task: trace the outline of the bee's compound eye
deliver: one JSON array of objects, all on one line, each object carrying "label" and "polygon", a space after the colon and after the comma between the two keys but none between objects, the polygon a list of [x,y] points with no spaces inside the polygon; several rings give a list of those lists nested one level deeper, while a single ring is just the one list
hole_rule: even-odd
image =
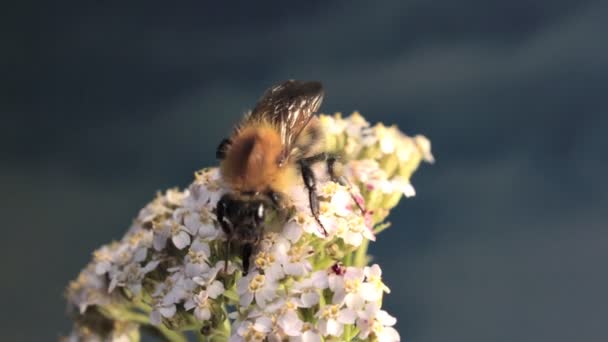
[{"label": "bee's compound eye", "polygon": [[260,203],[257,209],[257,214],[256,212],[257,217],[259,220],[263,220],[264,218],[264,207],[263,203]]}]

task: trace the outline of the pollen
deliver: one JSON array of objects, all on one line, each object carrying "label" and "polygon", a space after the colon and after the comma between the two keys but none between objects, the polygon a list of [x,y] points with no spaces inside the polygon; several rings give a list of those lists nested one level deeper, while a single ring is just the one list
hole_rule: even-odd
[{"label": "pollen", "polygon": [[118,255],[118,259],[117,261],[122,263],[125,264],[131,259],[132,255],[127,251],[123,251]]},{"label": "pollen", "polygon": [[175,222],[173,222],[171,228],[171,235],[177,235],[179,232],[181,228],[180,229],[180,225]]},{"label": "pollen", "polygon": [[213,222],[213,218],[211,212],[208,208],[205,207],[201,209],[200,217],[200,221],[204,224],[210,224]]},{"label": "pollen", "polygon": [[275,262],[275,256],[266,252],[262,251],[263,252],[259,252],[257,256],[256,255],[255,263],[258,268],[263,269],[267,268],[269,266],[273,263]]},{"label": "pollen", "polygon": [[290,262],[294,263],[300,261],[301,258],[305,251],[305,250],[304,246],[296,246],[294,245],[287,253],[289,257]]},{"label": "pollen", "polygon": [[359,291],[360,286],[360,282],[356,280],[345,280],[345,285],[344,283],[345,289],[346,291],[350,293],[355,293]]},{"label": "pollen", "polygon": [[328,305],[326,306],[322,309],[320,317],[323,319],[333,319],[337,318],[339,311],[339,307],[336,303],[335,305]]},{"label": "pollen", "polygon": [[332,182],[327,182],[321,189],[321,190],[320,194],[326,197],[330,197],[338,191],[339,187],[340,187],[338,183]]},{"label": "pollen", "polygon": [[113,243],[109,245],[107,249],[105,248],[100,249],[93,252],[93,257],[96,262],[105,261],[110,261],[111,259],[111,253],[107,250],[113,250],[118,248],[119,243],[117,242],[113,242]]},{"label": "pollen", "polygon": [[189,250],[188,252],[188,256],[189,258],[191,263],[202,264],[204,261],[204,254],[195,252],[196,251]]},{"label": "pollen", "polygon": [[264,341],[266,338],[265,334],[256,330],[255,329],[253,325],[252,325],[250,326],[249,326],[246,332],[243,337],[245,337],[246,342],[251,342]]},{"label": "pollen", "polygon": [[297,305],[293,300],[292,302],[291,300],[286,302],[286,308],[289,310],[295,310],[299,307]]},{"label": "pollen", "polygon": [[195,179],[198,183],[202,183],[205,184],[210,183],[212,173],[210,168],[205,168],[200,170],[199,170],[194,173],[195,177]]},{"label": "pollen", "polygon": [[348,226],[351,232],[360,233],[362,232],[365,225],[364,219],[360,216],[355,216],[348,221]]},{"label": "pollen", "polygon": [[341,234],[349,230],[349,227],[346,221],[344,220],[338,220],[337,223],[336,228],[336,232],[337,234]]},{"label": "pollen", "polygon": [[255,292],[261,289],[263,286],[265,282],[265,276],[260,274],[259,274],[254,277],[251,280],[248,287],[250,292]]},{"label": "pollen", "polygon": [[308,220],[306,215],[302,212],[298,212],[296,216],[295,215],[295,220],[298,225],[304,225]]},{"label": "pollen", "polygon": [[139,231],[129,236],[128,241],[130,245],[135,246],[139,244],[144,238],[144,233],[143,231]]},{"label": "pollen", "polygon": [[327,202],[321,202],[320,204],[319,211],[320,215],[325,215],[331,212],[331,207],[329,203]]},{"label": "pollen", "polygon": [[158,216],[156,216],[152,221],[152,230],[156,232],[158,232],[162,231],[164,227],[163,226],[164,221],[162,217]]}]

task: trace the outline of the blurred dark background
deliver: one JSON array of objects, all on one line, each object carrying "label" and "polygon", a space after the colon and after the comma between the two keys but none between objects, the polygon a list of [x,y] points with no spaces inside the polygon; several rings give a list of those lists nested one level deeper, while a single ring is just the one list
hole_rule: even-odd
[{"label": "blurred dark background", "polygon": [[397,123],[404,132],[426,134],[432,141],[437,164],[423,166],[412,180],[419,195],[402,202],[391,217],[394,224],[371,248],[393,292],[385,300],[385,307],[398,318],[398,328],[405,341],[607,341],[608,304],[608,202],[606,136],[608,128],[608,5],[598,1],[523,0],[407,1],[326,1],[221,3],[96,0],[36,3],[31,1],[4,3],[0,16],[2,51],[0,55],[0,190],[2,297],[0,340],[7,341],[52,341],[71,326],[64,314],[63,288],[89,260],[92,250],[121,236],[138,210],[152,198],[156,190],[189,184],[196,169],[214,164],[214,147],[269,85],[288,78],[322,80],[327,90],[323,112],[360,110],[371,122]]}]

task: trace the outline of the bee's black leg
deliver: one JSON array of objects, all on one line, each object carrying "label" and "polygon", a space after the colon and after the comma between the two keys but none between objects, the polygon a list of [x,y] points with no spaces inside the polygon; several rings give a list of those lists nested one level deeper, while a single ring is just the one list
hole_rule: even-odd
[{"label": "bee's black leg", "polygon": [[222,160],[225,158],[226,152],[229,146],[231,145],[232,141],[229,139],[226,138],[221,141],[216,150],[216,158],[220,160]]},{"label": "bee's black leg", "polygon": [[325,236],[327,236],[327,232],[325,228],[320,220],[319,215],[319,204],[318,197],[316,191],[316,181],[315,176],[310,166],[310,163],[306,159],[300,160],[300,166],[303,179],[305,185],[309,193],[309,202],[312,213],[315,219],[322,229]]},{"label": "bee's black leg", "polygon": [[304,162],[310,165],[314,163],[325,161],[327,165],[327,170],[331,180],[344,186],[349,189],[349,193],[351,197],[361,212],[365,215],[366,211],[363,207],[359,201],[355,196],[352,191],[352,186],[348,180],[343,176],[339,176],[336,174],[335,165],[338,160],[339,160],[339,156],[337,155],[325,152],[323,152],[304,159]]},{"label": "bee's black leg", "polygon": [[224,196],[218,201],[216,208],[216,216],[219,223],[222,229],[226,235],[226,242],[224,274],[227,272],[227,268],[228,262],[230,255],[230,247],[232,239],[231,238],[233,229],[232,224],[225,216],[227,210],[228,202],[228,197]]},{"label": "bee's black leg", "polygon": [[241,251],[243,270],[243,276],[247,276],[250,265],[250,259],[253,251],[253,247],[252,244],[248,243],[243,245]]}]

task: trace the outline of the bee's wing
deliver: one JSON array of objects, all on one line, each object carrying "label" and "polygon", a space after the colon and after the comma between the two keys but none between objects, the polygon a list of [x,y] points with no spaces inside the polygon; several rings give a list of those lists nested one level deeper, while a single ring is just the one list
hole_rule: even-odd
[{"label": "bee's wing", "polygon": [[251,120],[262,120],[267,121],[275,125],[280,133],[283,146],[283,151],[280,163],[282,163],[290,156],[295,141],[302,132],[320,106],[324,95],[322,83],[314,81],[309,82],[293,80],[290,80],[274,86],[267,90],[258,102],[248,118]]}]

